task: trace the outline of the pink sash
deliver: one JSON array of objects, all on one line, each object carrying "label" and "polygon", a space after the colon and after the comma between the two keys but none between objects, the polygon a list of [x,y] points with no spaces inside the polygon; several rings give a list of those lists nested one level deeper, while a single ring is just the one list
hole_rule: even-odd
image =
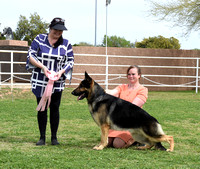
[{"label": "pink sash", "polygon": [[47,103],[48,102],[47,108],[45,109],[48,109],[51,101],[52,90],[53,90],[54,81],[57,81],[58,79],[57,73],[53,71],[51,71],[48,75],[49,80],[46,87],[42,97],[36,109],[38,111],[44,111]]}]

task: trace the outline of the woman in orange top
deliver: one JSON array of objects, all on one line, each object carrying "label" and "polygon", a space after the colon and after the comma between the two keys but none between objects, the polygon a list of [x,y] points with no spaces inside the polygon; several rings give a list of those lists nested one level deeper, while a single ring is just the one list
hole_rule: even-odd
[{"label": "woman in orange top", "polygon": [[[127,70],[127,78],[129,82],[128,84],[124,84],[120,85],[114,89],[112,90],[108,90],[106,91],[107,93],[120,98],[124,100],[128,101],[140,107],[142,107],[146,101],[147,100],[148,90],[146,87],[142,86],[139,82],[139,80],[141,76],[141,70],[138,66],[134,65],[135,66],[130,66]],[[109,130],[108,141],[108,146],[110,146],[116,148],[124,148],[128,147],[134,143],[134,139],[132,137],[130,132],[128,131],[123,131]]]}]

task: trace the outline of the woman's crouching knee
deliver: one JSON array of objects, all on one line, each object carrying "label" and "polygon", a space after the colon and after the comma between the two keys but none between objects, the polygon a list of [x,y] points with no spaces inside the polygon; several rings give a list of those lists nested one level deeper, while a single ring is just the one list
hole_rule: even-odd
[{"label": "woman's crouching knee", "polygon": [[120,138],[114,138],[113,143],[113,147],[116,148],[125,148],[126,146],[126,142]]}]

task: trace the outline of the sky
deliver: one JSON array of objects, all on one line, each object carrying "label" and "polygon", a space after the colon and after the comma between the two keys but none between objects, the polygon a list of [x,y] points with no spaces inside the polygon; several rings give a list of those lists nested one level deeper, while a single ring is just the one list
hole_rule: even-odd
[{"label": "sky", "polygon": [[[133,43],[142,41],[143,39],[160,35],[166,38],[174,37],[178,39],[182,49],[193,49],[197,48],[200,49],[199,39],[200,35],[198,32],[192,32],[186,37],[183,36],[182,28],[178,27],[173,27],[171,23],[163,21],[158,22],[155,17],[149,15],[150,4],[150,0],[111,0],[111,2],[106,8],[106,0],[97,0],[97,16],[95,19],[95,4],[96,0],[36,0],[32,1],[26,0],[10,0],[1,2],[0,19],[0,32],[2,32],[4,27],[11,27],[14,32],[16,30],[20,15],[25,16],[27,19],[36,12],[41,17],[43,22],[50,23],[54,17],[60,17],[65,19],[65,24],[68,30],[69,31],[64,31],[63,36],[70,41],[72,45],[82,42],[86,42],[93,45],[95,44],[95,29],[96,31],[96,44],[98,45],[102,44],[103,38],[107,31],[107,36],[116,36],[124,38]],[[97,24],[95,28],[95,20]],[[163,2],[168,0],[162,0]]]}]

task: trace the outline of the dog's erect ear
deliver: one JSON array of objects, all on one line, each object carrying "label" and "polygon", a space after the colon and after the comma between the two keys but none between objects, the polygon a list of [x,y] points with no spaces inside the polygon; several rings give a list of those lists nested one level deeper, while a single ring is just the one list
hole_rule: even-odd
[{"label": "dog's erect ear", "polygon": [[92,79],[85,70],[85,80],[89,81],[89,83]]}]

